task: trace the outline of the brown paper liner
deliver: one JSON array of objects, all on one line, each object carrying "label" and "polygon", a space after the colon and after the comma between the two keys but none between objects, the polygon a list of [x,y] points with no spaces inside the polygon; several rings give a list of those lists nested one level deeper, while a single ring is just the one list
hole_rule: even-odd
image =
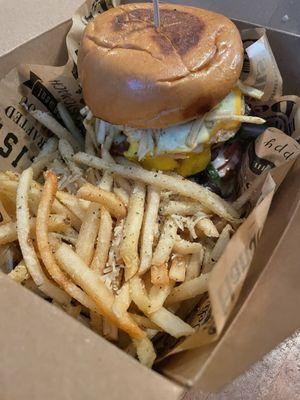
[{"label": "brown paper liner", "polygon": [[[282,129],[269,129],[251,145],[245,155],[240,174],[241,196],[236,202],[236,207],[241,208],[248,216],[233,236],[221,257],[211,272],[208,294],[202,297],[189,313],[186,320],[197,329],[195,335],[177,341],[164,334],[156,342],[156,346],[165,356],[204,345],[216,340],[220,335],[238,298],[249,268],[267,216],[274,192],[284,178],[299,153],[299,144],[289,136],[300,139],[300,99],[295,96],[282,96],[282,79],[265,33],[264,29],[254,29],[241,32],[245,48],[245,60],[242,78],[243,82],[264,91],[263,100],[250,103],[253,113],[266,118],[268,125]],[[27,167],[40,150],[50,133],[28,114],[22,106],[23,102],[31,109],[37,108],[51,113],[55,118],[60,119],[57,109],[57,102],[63,102],[75,120],[79,120],[79,109],[84,105],[76,67],[78,49],[83,31],[87,23],[97,15],[112,6],[112,0],[87,0],[79,9],[73,17],[73,25],[66,39],[69,56],[67,64],[61,67],[34,65],[20,65],[9,73],[0,83],[0,169],[21,171]]]}]

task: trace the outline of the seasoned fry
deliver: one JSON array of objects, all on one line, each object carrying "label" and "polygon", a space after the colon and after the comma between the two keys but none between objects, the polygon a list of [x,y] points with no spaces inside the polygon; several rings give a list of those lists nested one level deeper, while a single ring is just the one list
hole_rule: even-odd
[{"label": "seasoned fry", "polygon": [[162,205],[160,212],[162,215],[171,215],[175,214],[177,215],[186,216],[193,215],[199,212],[206,213],[208,210],[201,205],[201,204],[196,202],[178,201],[171,200],[171,201],[166,202],[168,203]]},{"label": "seasoned fry", "polygon": [[194,333],[194,329],[190,325],[186,323],[181,319],[166,309],[166,308],[162,307],[157,311],[151,314],[149,318],[164,331],[168,333],[173,337],[178,338],[184,336],[188,336]]},{"label": "seasoned fry", "polygon": [[129,282],[130,292],[130,296],[132,300],[142,312],[144,312],[147,316],[149,308],[151,307],[150,300],[146,291],[146,289],[144,283],[140,277],[136,276],[132,277]]},{"label": "seasoned fry", "polygon": [[250,86],[246,85],[239,80],[238,79],[237,85],[241,92],[245,95],[259,100],[263,97],[264,93],[264,92],[260,90]]},{"label": "seasoned fry", "polygon": [[174,285],[173,283],[169,283],[168,285],[162,286],[157,286],[153,285],[151,288],[149,293],[150,307],[148,307],[148,314],[150,314],[160,309],[163,305],[166,299],[171,292],[172,289]]},{"label": "seasoned fry", "polygon": [[217,229],[213,223],[209,218],[203,218],[198,221],[195,227],[195,228],[199,230],[205,235],[208,237],[219,237],[219,233]]},{"label": "seasoned fry", "polygon": [[128,207],[129,201],[129,196],[127,192],[122,188],[115,186],[114,185],[113,191],[121,200],[126,207]]},{"label": "seasoned fry", "polygon": [[229,221],[236,221],[239,217],[238,212],[228,203],[216,194],[192,181],[185,179],[143,169],[137,166],[123,166],[106,162],[101,159],[81,152],[74,156],[74,161],[80,163],[99,169],[106,170],[120,175],[129,179],[135,179],[154,186],[169,190],[200,202],[206,208]]},{"label": "seasoned fry", "polygon": [[130,305],[131,301],[129,284],[127,281],[121,288],[115,298],[113,303],[112,310],[117,317],[120,318],[126,313]]},{"label": "seasoned fry", "polygon": [[72,174],[79,177],[78,178],[80,182],[80,183],[84,183],[83,172],[84,171],[80,168],[78,166],[73,160],[74,153],[74,149],[68,141],[64,139],[60,139],[59,142],[58,148],[62,158],[68,167]]},{"label": "seasoned fry", "polygon": [[217,113],[219,114],[214,115],[210,115],[208,120],[206,120],[212,122],[221,120],[224,121],[235,121],[247,123],[256,124],[263,124],[267,121],[262,118],[253,116],[244,115],[240,115]]},{"label": "seasoned fry", "polygon": [[138,246],[144,211],[145,193],[145,186],[139,183],[136,183],[133,188],[132,193],[130,197],[128,210],[128,214],[126,218],[124,230],[123,240],[120,246],[120,255],[124,262],[126,267],[125,270],[125,280],[128,280],[138,271],[139,263]]},{"label": "seasoned fry", "polygon": [[67,295],[51,282],[49,280],[44,273],[37,257],[30,235],[30,217],[28,205],[28,196],[32,179],[33,172],[31,168],[28,168],[21,174],[17,190],[16,208],[17,212],[17,234],[20,248],[27,268],[34,282],[38,288],[40,290],[47,295],[61,304],[68,304],[70,299]]},{"label": "seasoned fry", "polygon": [[200,276],[191,280],[185,282],[174,288],[173,289],[167,299],[165,304],[169,306],[169,305],[189,299],[190,299],[204,293],[208,290],[208,284],[209,274],[201,274]]},{"label": "seasoned fry", "polygon": [[161,265],[167,263],[170,257],[171,252],[177,238],[176,234],[177,232],[177,226],[172,218],[168,217],[165,221],[163,225],[161,234],[157,245],[152,258],[152,265]]},{"label": "seasoned fry", "polygon": [[[77,229],[81,226],[81,220],[70,210],[62,204],[56,199],[54,199],[52,206],[51,212],[57,214],[61,214],[66,218],[70,219],[72,225]],[[38,205],[40,201],[42,193],[42,188],[40,185],[33,181],[29,193],[29,206],[36,216],[37,213]],[[3,191],[7,197],[9,195],[9,199],[16,198],[16,194],[18,183],[18,181],[9,180],[8,178],[2,179],[3,175],[0,179],[0,187],[1,199],[2,197],[2,193]],[[58,192],[58,194],[61,193],[68,195],[68,193],[64,192]]]},{"label": "seasoned fry", "polygon": [[231,236],[231,234],[233,231],[232,227],[228,224],[227,224],[222,231],[211,253],[211,258],[212,262],[217,262],[221,256],[230,240]]},{"label": "seasoned fry", "polygon": [[93,257],[95,245],[96,240],[99,229],[100,221],[100,212],[101,210],[99,204],[91,203],[86,213],[86,215],[79,232],[77,242],[75,247],[76,251],[80,258],[84,261],[86,265],[90,266]]},{"label": "seasoned fry", "polygon": [[108,211],[104,208],[102,208],[100,214],[100,222],[99,226],[97,239],[97,243],[93,258],[91,264],[91,268],[95,271],[102,275],[104,269],[107,261],[112,238],[113,222],[111,217]]},{"label": "seasoned fry", "polygon": [[197,242],[190,242],[181,238],[178,235],[177,237],[173,247],[173,251],[176,253],[183,255],[193,254],[198,253],[202,250],[202,246],[201,243]]},{"label": "seasoned fry", "polygon": [[166,263],[158,265],[152,265],[151,268],[151,282],[153,285],[160,286],[164,286],[169,284],[169,281],[168,264]]},{"label": "seasoned fry", "polygon": [[104,283],[99,277],[97,273],[87,267],[79,257],[69,246],[62,244],[56,252],[55,255],[57,260],[66,273],[67,272],[77,284],[81,286],[95,303],[100,313],[107,318],[118,327],[126,332],[132,337],[139,339],[145,336],[144,332],[134,323],[127,313],[120,318],[116,317],[112,311],[112,307],[114,302],[114,296],[111,290],[108,289]]},{"label": "seasoned fry", "polygon": [[86,213],[87,210],[90,205],[90,202],[82,199],[79,199],[75,196],[69,193],[62,191],[57,191],[56,196],[62,204],[70,210],[73,212],[80,221],[84,221]]},{"label": "seasoned fry", "polygon": [[38,110],[29,111],[29,113],[38,121],[52,132],[60,139],[64,139],[68,141],[76,150],[76,151],[80,150],[81,146],[81,142],[80,144],[71,133],[58,122],[57,123],[56,119],[49,114],[45,112]]},{"label": "seasoned fry", "polygon": [[139,272],[140,275],[144,274],[151,266],[152,255],[155,230],[156,221],[157,221],[160,199],[160,191],[153,187],[149,186],[147,189],[147,197],[146,206],[141,236],[141,245],[140,254],[141,256]]},{"label": "seasoned fry", "polygon": [[159,327],[155,324],[148,318],[144,316],[132,313],[130,313],[130,315],[135,322],[144,330],[149,329],[158,330],[156,331],[161,331],[161,328]]},{"label": "seasoned fry", "polygon": [[0,198],[0,228],[3,225],[8,223],[11,222],[11,218],[7,211],[6,210]]},{"label": "seasoned fry", "polygon": [[131,193],[132,189],[130,183],[125,179],[124,178],[117,175],[114,175],[114,180],[117,185],[129,194]]},{"label": "seasoned fry", "polygon": [[64,104],[60,102],[60,103],[57,104],[57,108],[60,115],[67,129],[81,146],[83,148],[84,141],[80,130],[75,124],[69,112]]},{"label": "seasoned fry", "polygon": [[116,218],[124,218],[126,215],[126,208],[122,202],[115,194],[96,187],[90,184],[85,184],[78,190],[77,195],[78,198],[95,202],[105,207],[110,213],[112,215]]},{"label": "seasoned fry", "polygon": [[[66,291],[69,295],[88,308],[94,311],[98,311],[95,304],[87,295],[64,274],[59,267],[56,262],[50,247],[48,235],[48,221],[51,208],[57,189],[57,177],[51,172],[47,172],[45,175],[45,183],[38,210],[36,225],[36,235],[38,248],[43,262],[50,275],[57,284]],[[24,258],[26,262],[25,256]]]},{"label": "seasoned fry", "polygon": [[169,273],[169,278],[174,281],[177,282],[184,282],[186,273],[187,260],[186,257],[176,256],[175,256],[172,261]]},{"label": "seasoned fry", "polygon": [[24,260],[20,260],[22,261],[7,275],[10,276],[15,282],[20,283],[21,283],[31,278],[25,263]]},{"label": "seasoned fry", "polygon": [[[10,222],[0,226],[0,245],[6,244],[14,241],[18,239],[17,230],[17,222]],[[49,222],[49,231],[66,232],[70,226],[70,221],[64,218],[62,215],[50,215]],[[30,231],[30,236],[35,238],[35,231],[36,219],[32,217],[29,221]]]},{"label": "seasoned fry", "polygon": [[151,341],[148,337],[146,337],[142,339],[133,339],[133,342],[136,348],[137,355],[140,362],[144,365],[150,368],[151,368],[153,364],[156,357],[156,354],[153,345]]},{"label": "seasoned fry", "polygon": [[38,159],[35,159],[31,166],[31,167],[33,170],[33,178],[36,179],[38,178],[41,173],[51,162],[57,158],[58,158],[58,152],[56,151],[51,153],[46,154]]},{"label": "seasoned fry", "polygon": [[199,276],[201,271],[201,268],[204,256],[204,249],[202,246],[202,250],[198,253],[192,254],[190,257],[186,270],[185,280],[188,281],[193,279]]},{"label": "seasoned fry", "polygon": [[104,317],[103,319],[102,330],[102,334],[107,340],[116,342],[117,340],[118,342],[118,328],[113,324],[108,319]]}]

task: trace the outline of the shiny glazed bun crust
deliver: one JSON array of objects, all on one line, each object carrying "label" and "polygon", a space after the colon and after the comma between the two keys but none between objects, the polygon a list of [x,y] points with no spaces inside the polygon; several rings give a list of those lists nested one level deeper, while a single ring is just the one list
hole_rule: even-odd
[{"label": "shiny glazed bun crust", "polygon": [[86,26],[79,51],[78,68],[85,101],[94,115],[113,124],[125,125],[138,128],[162,128],[196,118],[209,110],[221,101],[231,90],[239,78],[243,61],[243,48],[239,32],[234,24],[225,16],[197,8],[167,4],[160,4],[161,25],[157,31],[153,25],[153,8],[151,2],[119,6],[99,15]]}]

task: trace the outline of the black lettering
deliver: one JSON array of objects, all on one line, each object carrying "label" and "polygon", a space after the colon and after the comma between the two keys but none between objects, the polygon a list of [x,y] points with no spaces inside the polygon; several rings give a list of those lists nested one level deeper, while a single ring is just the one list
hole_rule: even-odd
[{"label": "black lettering", "polygon": [[16,111],[12,119],[15,123],[19,125],[19,123],[21,119],[23,116],[19,111]]},{"label": "black lettering", "polygon": [[19,162],[24,155],[28,152],[28,148],[25,146],[23,146],[22,150],[20,152],[12,163],[11,163],[14,168],[16,168]]},{"label": "black lettering", "polygon": [[13,144],[17,144],[18,143],[18,139],[16,135],[15,135],[11,132],[9,132],[4,139],[4,144],[6,147],[6,149],[2,147],[0,147],[0,156],[4,157],[2,158],[8,158],[11,153],[13,149]]},{"label": "black lettering", "polygon": [[288,146],[287,144],[284,145],[279,145],[275,146],[274,150],[278,152],[278,153],[282,153],[280,152]]},{"label": "black lettering", "polygon": [[5,113],[7,117],[11,119],[15,111],[16,111],[15,107],[11,106],[9,106],[5,109]]},{"label": "black lettering", "polygon": [[277,139],[273,138],[268,141],[264,143],[265,147],[271,148],[273,145],[273,144],[276,140]]},{"label": "black lettering", "polygon": [[287,160],[294,155],[294,152],[288,152],[288,151],[283,154],[283,155],[286,160]]}]

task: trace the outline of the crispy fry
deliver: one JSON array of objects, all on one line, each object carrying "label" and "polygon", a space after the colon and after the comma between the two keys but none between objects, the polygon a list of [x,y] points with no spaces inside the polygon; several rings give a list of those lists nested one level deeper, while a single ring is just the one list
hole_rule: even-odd
[{"label": "crispy fry", "polygon": [[201,243],[197,242],[190,242],[181,238],[178,235],[177,237],[173,247],[173,251],[176,253],[183,255],[193,254],[198,253],[202,250],[202,246]]},{"label": "crispy fry", "polygon": [[77,195],[79,198],[95,202],[105,207],[110,213],[112,215],[116,218],[124,218],[126,215],[126,208],[122,202],[115,194],[96,187],[90,184],[85,184],[78,190]]},{"label": "crispy fry", "polygon": [[152,258],[152,265],[161,265],[167,263],[169,259],[171,252],[177,238],[176,236],[177,230],[177,226],[172,218],[168,217],[165,221],[163,225],[162,231],[157,245]]},{"label": "crispy fry", "polygon": [[151,268],[151,282],[153,285],[160,286],[164,286],[169,284],[168,264],[166,263],[158,265],[152,265]]},{"label": "crispy fry", "polygon": [[44,273],[37,257],[30,235],[30,217],[28,205],[28,196],[32,179],[33,172],[31,168],[28,168],[21,174],[17,190],[16,208],[17,210],[17,235],[22,254],[27,268],[34,282],[38,288],[40,290],[47,295],[61,304],[68,304],[70,300],[69,297],[49,280]]},{"label": "crispy fry", "polygon": [[[56,199],[54,199],[52,206],[51,212],[56,214],[60,214],[65,217],[70,219],[72,225],[77,229],[81,226],[81,220],[70,210],[62,204]],[[33,181],[29,193],[29,206],[36,216],[37,213],[38,205],[40,201],[42,193],[42,186]],[[2,190],[7,196],[9,195],[11,199],[16,198],[16,190],[17,192],[18,181],[9,180],[7,177],[4,180],[2,175],[0,178],[0,187],[1,199],[2,197]],[[64,192],[58,192],[63,193],[68,194]]]},{"label": "crispy fry", "polygon": [[[17,230],[17,222],[10,222],[0,226],[0,245],[6,244],[14,241],[18,239]],[[70,221],[62,216],[54,214],[55,215],[50,215],[49,222],[49,230],[52,231],[62,232],[66,232],[70,226]],[[36,219],[32,217],[29,221],[30,231],[30,237],[35,237],[35,231]]]},{"label": "crispy fry", "polygon": [[229,242],[233,231],[232,227],[228,224],[227,224],[222,231],[211,253],[211,259],[213,263],[217,262],[223,253],[226,247]]},{"label": "crispy fry", "polygon": [[90,202],[82,199],[78,199],[77,197],[72,194],[62,191],[57,191],[56,196],[63,205],[73,212],[80,221],[84,221],[86,212],[90,206]]},{"label": "crispy fry", "polygon": [[198,253],[192,254],[190,257],[186,270],[185,280],[188,281],[193,279],[199,276],[200,275],[204,254],[204,249],[202,246],[202,250]]},{"label": "crispy fry", "polygon": [[74,152],[74,150],[69,141],[60,138],[58,147],[62,158],[73,175],[78,176],[78,181],[79,179],[80,183],[84,183],[85,181],[83,177],[83,170],[80,168],[78,166],[73,160]]},{"label": "crispy fry", "polygon": [[58,122],[57,123],[56,119],[49,114],[45,112],[39,110],[35,110],[33,111],[29,111],[32,116],[38,121],[52,132],[60,139],[64,139],[68,141],[76,150],[77,152],[81,147],[81,143],[79,143],[71,133]]},{"label": "crispy fry", "polygon": [[89,134],[86,134],[85,137],[85,152],[88,154],[92,155],[96,155],[96,153],[94,145],[92,140]]},{"label": "crispy fry", "polygon": [[114,164],[106,162],[99,158],[82,153],[79,153],[74,156],[74,161],[99,169],[106,170],[120,175],[126,178],[139,180],[147,184],[170,190],[174,192],[198,201],[206,208],[210,210],[214,213],[230,221],[236,221],[239,217],[238,212],[228,203],[216,194],[192,181],[185,179],[151,171],[145,170],[137,166],[126,166]]},{"label": "crispy fry", "polygon": [[102,274],[105,267],[107,261],[112,238],[113,222],[111,217],[108,211],[104,208],[101,209],[99,229],[98,230],[97,243],[93,258],[91,264],[91,268],[98,273]]},{"label": "crispy fry", "polygon": [[144,332],[137,326],[129,316],[127,312],[122,318],[117,318],[112,311],[112,307],[114,300],[114,296],[111,290],[108,289],[96,272],[87,267],[79,257],[69,246],[62,244],[55,254],[56,258],[63,269],[71,276],[77,284],[81,286],[95,303],[100,313],[107,318],[118,327],[126,332],[132,337],[140,339],[145,336]]},{"label": "crispy fry", "polygon": [[131,193],[132,189],[130,183],[124,178],[117,175],[114,175],[114,180],[119,187],[126,191],[128,195]]},{"label": "crispy fry", "polygon": [[156,331],[161,331],[161,328],[159,327],[148,318],[144,316],[132,313],[130,313],[130,315],[135,322],[144,330],[149,329],[158,330]]},{"label": "crispy fry", "polygon": [[94,251],[95,245],[96,240],[99,229],[100,221],[100,207],[98,204],[92,203],[86,213],[86,215],[79,232],[77,241],[76,246],[76,252],[85,263],[85,264],[89,266],[93,258]]},{"label": "crispy fry", "polygon": [[104,317],[103,319],[102,330],[102,334],[107,340],[115,342],[118,341],[118,328],[113,324],[108,319]]},{"label": "crispy fry", "polygon": [[133,342],[136,348],[137,355],[140,362],[144,365],[150,368],[151,368],[153,364],[156,357],[156,353],[155,352],[154,347],[151,341],[148,337],[146,337],[142,339],[133,339]]},{"label": "crispy fry", "polygon": [[200,276],[191,280],[185,282],[174,288],[173,289],[167,299],[165,304],[169,306],[170,305],[185,300],[190,299],[204,293],[208,290],[208,284],[209,274],[201,274]]},{"label": "crispy fry", "polygon": [[33,170],[33,178],[36,179],[37,179],[42,172],[54,159],[58,158],[58,152],[56,151],[48,154],[43,155],[45,156],[39,158],[38,160],[34,160],[34,161],[31,166]]},{"label": "crispy fry", "polygon": [[263,97],[264,93],[264,92],[260,90],[250,86],[246,85],[239,80],[238,79],[237,85],[241,92],[245,95],[259,100]]},{"label": "crispy fry", "polygon": [[219,233],[217,229],[213,223],[209,218],[203,218],[198,221],[195,227],[197,231],[197,228],[201,232],[208,237],[219,237]]},{"label": "crispy fry", "polygon": [[25,263],[24,260],[20,260],[22,261],[7,275],[10,276],[15,282],[20,283],[21,283],[29,279],[30,277],[30,275],[27,268]]},{"label": "crispy fry", "polygon": [[0,198],[0,228],[3,225],[8,223],[11,222],[11,218],[7,211],[6,210]]},{"label": "crispy fry", "polygon": [[36,235],[38,248],[43,262],[50,275],[57,284],[66,291],[69,295],[88,308],[94,311],[97,311],[97,307],[93,301],[76,285],[63,273],[57,264],[53,255],[49,244],[48,229],[48,221],[51,208],[57,189],[57,177],[51,172],[47,172],[45,175],[45,183],[38,210],[36,225]]},{"label": "crispy fry", "polygon": [[166,308],[162,307],[157,311],[151,314],[149,318],[164,331],[168,333],[173,337],[178,338],[184,336],[188,336],[194,333],[194,329],[190,325],[186,323],[181,319],[166,309]]},{"label": "crispy fry", "polygon": [[199,203],[196,202],[178,201],[171,200],[164,204],[162,206],[160,210],[161,215],[171,215],[175,214],[183,216],[187,216],[197,214],[195,213],[201,212],[206,213],[208,210]]},{"label": "crispy fry", "polygon": [[84,143],[83,137],[80,130],[75,124],[69,112],[64,104],[60,102],[60,103],[57,104],[57,108],[60,115],[65,125],[68,130],[80,145],[83,147],[83,141]]},{"label": "crispy fry", "polygon": [[169,274],[169,278],[174,281],[177,282],[184,282],[186,273],[187,259],[186,257],[177,256],[173,258],[170,269]]},{"label": "crispy fry", "polygon": [[174,285],[173,282],[167,285],[163,286],[157,286],[153,285],[150,289],[149,294],[150,307],[148,307],[148,314],[150,314],[160,309],[163,305],[166,299],[171,292],[172,289]]},{"label": "crispy fry", "polygon": [[121,200],[126,207],[128,207],[129,201],[129,196],[127,192],[122,188],[115,186],[114,185],[113,191]]},{"label": "crispy fry", "polygon": [[160,200],[160,191],[153,187],[149,186],[147,189],[147,199],[141,237],[141,245],[140,254],[141,256],[139,272],[140,275],[144,274],[151,266],[153,244],[154,240],[155,226],[157,219]]},{"label": "crispy fry", "polygon": [[120,318],[126,313],[130,305],[131,301],[129,283],[127,282],[123,284],[123,285],[116,296],[115,297],[114,302],[112,308],[112,310],[117,317]]},{"label": "crispy fry", "polygon": [[137,272],[139,264],[138,246],[144,211],[145,193],[145,186],[139,183],[136,183],[133,188],[130,198],[128,210],[128,214],[126,218],[124,230],[124,237],[121,243],[120,248],[120,255],[124,262],[126,267],[125,270],[125,281],[129,280]]}]

